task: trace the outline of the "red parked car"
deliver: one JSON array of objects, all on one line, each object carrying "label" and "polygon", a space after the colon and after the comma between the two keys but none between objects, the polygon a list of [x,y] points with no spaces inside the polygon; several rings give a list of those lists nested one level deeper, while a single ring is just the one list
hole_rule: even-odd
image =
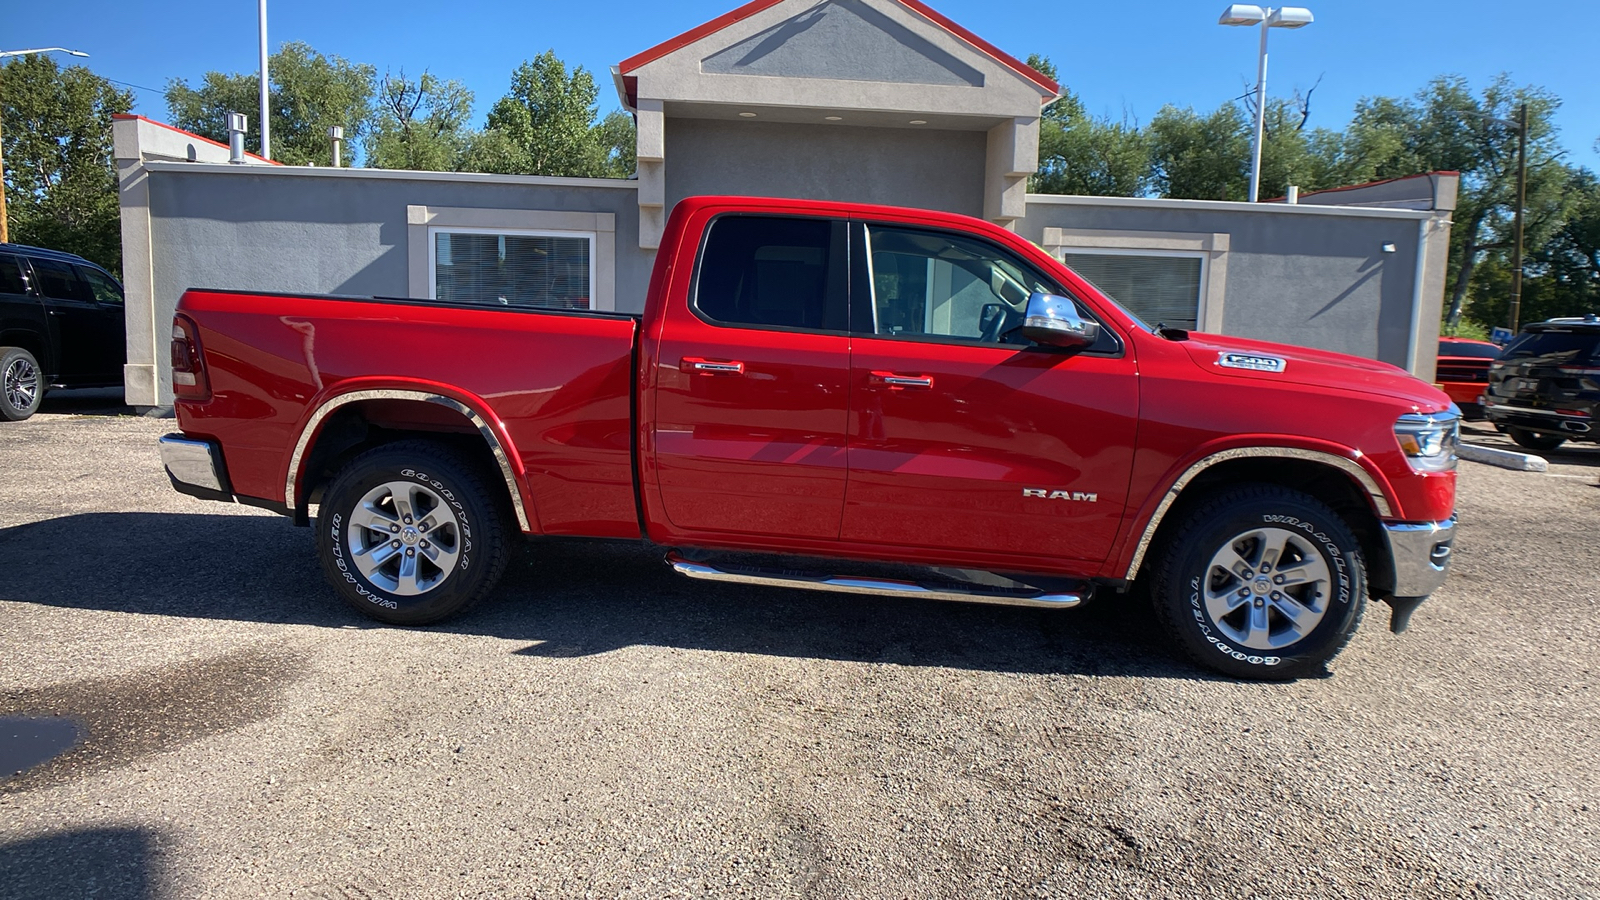
[{"label": "red parked car", "polygon": [[1481,399],[1488,386],[1488,375],[1491,364],[1501,352],[1501,347],[1489,342],[1463,338],[1440,338],[1435,382],[1457,405],[1467,420],[1482,420],[1485,416]]},{"label": "red parked car", "polygon": [[953,214],[853,204],[709,196],[677,203],[656,260],[642,316],[393,300],[192,291],[181,297],[172,337],[178,434],[161,441],[172,483],[186,494],[271,507],[315,528],[320,562],[339,594],[357,609],[382,621],[415,626],[453,615],[494,588],[514,536],[573,535],[654,543],[685,576],[742,583],[1058,608],[1146,583],[1169,637],[1199,663],[1235,676],[1285,679],[1319,671],[1352,637],[1369,593],[1393,604],[1395,629],[1445,578],[1452,543],[1458,415],[1447,396],[1393,366],[1343,355],[1147,326],[1039,248],[997,225]]}]

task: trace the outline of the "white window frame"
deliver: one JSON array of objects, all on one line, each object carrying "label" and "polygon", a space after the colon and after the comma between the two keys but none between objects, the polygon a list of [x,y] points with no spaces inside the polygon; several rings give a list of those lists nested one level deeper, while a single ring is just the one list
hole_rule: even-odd
[{"label": "white window frame", "polygon": [[597,233],[590,231],[565,231],[438,225],[428,225],[428,299],[437,301],[437,234],[478,234],[513,237],[583,238],[588,242],[588,311],[596,308],[594,292],[597,272],[596,257]]},{"label": "white window frame", "polygon": [[1200,258],[1202,262],[1197,313],[1197,330],[1210,333],[1222,333],[1230,233],[1221,233],[1078,229],[1048,227],[1043,230],[1042,248],[1066,264],[1062,254],[1077,252],[1099,255],[1159,256]]},{"label": "white window frame", "polygon": [[590,311],[615,311],[616,254],[615,249],[615,215],[611,213],[539,210],[439,207],[412,205],[407,207],[408,280],[410,297],[437,300],[436,265],[436,233],[455,233],[550,237],[584,237],[590,241],[589,268]]}]

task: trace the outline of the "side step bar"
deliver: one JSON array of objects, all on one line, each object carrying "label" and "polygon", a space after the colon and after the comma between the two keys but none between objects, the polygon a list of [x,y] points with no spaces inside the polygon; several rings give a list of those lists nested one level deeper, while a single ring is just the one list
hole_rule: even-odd
[{"label": "side step bar", "polygon": [[861,577],[770,573],[762,570],[732,571],[701,562],[690,561],[677,552],[668,552],[666,560],[679,574],[696,579],[732,583],[847,593],[881,595],[988,604],[1061,609],[1076,607],[1084,601],[1085,593],[1006,591],[975,585],[969,590],[951,585],[936,590],[913,582]]}]

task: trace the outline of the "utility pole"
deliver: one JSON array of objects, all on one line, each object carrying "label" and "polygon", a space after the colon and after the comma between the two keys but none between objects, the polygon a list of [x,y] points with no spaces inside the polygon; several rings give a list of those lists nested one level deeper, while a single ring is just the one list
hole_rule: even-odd
[{"label": "utility pole", "polygon": [[1517,122],[1518,138],[1518,162],[1516,186],[1516,205],[1514,217],[1514,232],[1513,267],[1508,326],[1513,336],[1518,332],[1523,278],[1524,216],[1526,181],[1526,166],[1528,119],[1526,102],[1520,105]]}]

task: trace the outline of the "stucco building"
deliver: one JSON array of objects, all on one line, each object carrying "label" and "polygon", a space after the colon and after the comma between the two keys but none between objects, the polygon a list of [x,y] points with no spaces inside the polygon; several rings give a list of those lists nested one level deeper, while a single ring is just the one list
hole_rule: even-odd
[{"label": "stucco building", "polygon": [[1304,197],[1296,204],[1029,195],[1025,183],[1037,167],[1040,109],[1059,94],[1058,85],[916,0],[758,0],[622,61],[612,72],[619,99],[637,120],[637,177],[628,180],[562,178],[231,164],[225,148],[136,116],[115,123],[128,299],[127,402],[145,408],[171,404],[166,344],[176,299],[188,287],[434,298],[497,298],[505,302],[639,312],[666,216],[679,199],[698,194],[742,194],[872,202],[955,211],[997,222],[1042,245],[1142,316],[1175,325],[1335,350],[1388,361],[1431,379],[1457,179],[1447,172]]}]

